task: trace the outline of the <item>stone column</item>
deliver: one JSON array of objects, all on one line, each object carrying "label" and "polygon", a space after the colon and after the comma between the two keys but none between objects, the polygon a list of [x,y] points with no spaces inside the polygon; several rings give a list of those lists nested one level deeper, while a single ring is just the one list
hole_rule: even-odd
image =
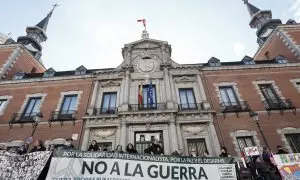
[{"label": "stone column", "polygon": [[121,126],[120,141],[120,145],[122,145],[123,149],[123,151],[126,147],[126,128],[127,130],[125,121],[123,121],[121,122]]},{"label": "stone column", "polygon": [[167,105],[168,109],[173,109],[173,104],[174,106],[171,95],[170,81],[168,69],[167,67],[164,67],[164,73],[165,89],[167,101]]},{"label": "stone column", "polygon": [[81,150],[84,151],[86,151],[88,148],[89,142],[90,136],[89,138],[90,134],[90,128],[85,128],[84,134],[81,146]]},{"label": "stone column", "polygon": [[124,89],[125,81],[123,77],[121,83],[120,87],[120,91],[119,98],[120,96],[119,105],[116,106],[123,105],[124,101]]},{"label": "stone column", "polygon": [[124,88],[123,101],[122,109],[125,111],[129,110],[128,109],[129,99],[129,89],[130,85],[129,80],[130,72],[127,68],[125,78]]},{"label": "stone column", "polygon": [[209,134],[211,138],[211,146],[214,154],[213,155],[217,156],[221,153],[220,150],[220,146],[217,135],[215,128],[212,121],[207,123],[209,123]]},{"label": "stone column", "polygon": [[92,95],[90,103],[88,110],[88,114],[91,115],[92,115],[94,111],[95,105],[97,99],[99,84],[99,80],[96,80],[96,82],[94,84]]},{"label": "stone column", "polygon": [[[117,126],[116,135],[116,143],[115,141],[116,145],[115,146],[119,145],[120,143],[120,133],[121,129],[120,131],[120,125]],[[112,148],[114,148],[113,146]]]},{"label": "stone column", "polygon": [[183,139],[181,131],[180,124],[176,124],[177,133],[178,147],[178,148],[183,150],[184,152],[184,148],[183,141],[182,139]]},{"label": "stone column", "polygon": [[174,120],[171,120],[169,125],[169,129],[170,133],[169,132],[171,143],[171,152],[175,152],[173,151],[178,150],[178,143],[176,129]]}]

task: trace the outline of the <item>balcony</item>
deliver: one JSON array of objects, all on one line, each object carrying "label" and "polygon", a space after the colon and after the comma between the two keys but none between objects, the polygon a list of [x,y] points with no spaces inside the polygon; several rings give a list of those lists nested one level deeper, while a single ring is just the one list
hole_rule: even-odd
[{"label": "balcony", "polygon": [[190,103],[188,104],[179,104],[178,106],[178,110],[181,111],[187,111],[200,110],[204,110],[202,103]]},{"label": "balcony", "polygon": [[49,124],[51,127],[51,123],[54,122],[61,122],[61,125],[63,125],[63,122],[66,121],[73,121],[73,124],[75,124],[75,120],[77,119],[77,111],[75,110],[69,110],[67,111],[52,111],[50,115]]},{"label": "balcony", "polygon": [[110,107],[108,108],[103,108],[99,109],[101,108],[96,108],[93,110],[93,114],[94,116],[101,115],[111,115],[118,114],[118,108],[116,107]]},{"label": "balcony", "polygon": [[13,124],[21,124],[22,128],[24,123],[31,123],[33,124],[37,121],[33,118],[39,117],[43,117],[42,113],[29,113],[31,114],[24,113],[26,114],[22,113],[14,113],[10,121],[9,122],[10,127]]},{"label": "balcony", "polygon": [[236,114],[238,118],[238,113],[241,112],[249,112],[250,114],[251,110],[251,109],[247,102],[248,101],[241,101],[237,102],[234,102],[236,103],[230,102],[224,102],[220,103],[221,109],[222,114],[223,112],[224,118],[226,113],[236,113]]},{"label": "balcony", "polygon": [[279,110],[282,115],[283,113],[283,111],[286,110],[292,110],[294,114],[295,112],[296,114],[296,108],[293,103],[292,103],[290,99],[281,99],[277,100],[267,100],[263,101],[263,102],[265,109],[268,113],[270,116],[270,111],[275,110]]},{"label": "balcony", "polygon": [[136,104],[131,104],[129,105],[129,109],[127,110],[132,111],[144,111],[159,110],[165,110],[167,106],[167,103],[156,103],[152,104],[142,104],[144,105]]}]

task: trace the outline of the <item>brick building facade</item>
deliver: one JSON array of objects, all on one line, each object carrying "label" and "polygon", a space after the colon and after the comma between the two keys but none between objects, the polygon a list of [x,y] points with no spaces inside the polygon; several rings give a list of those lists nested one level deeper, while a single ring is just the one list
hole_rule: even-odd
[{"label": "brick building facade", "polygon": [[[261,10],[245,1],[251,17],[250,26],[257,29],[259,48],[253,58],[246,56],[239,62],[222,62],[218,59],[213,57],[206,63],[192,64],[179,64],[172,60],[171,55],[172,50],[170,45],[165,41],[150,39],[147,31],[143,31],[141,40],[126,44],[122,50],[123,60],[122,64],[115,68],[89,70],[82,66],[72,71],[65,71],[57,72],[52,68],[46,69],[40,60],[42,52],[41,43],[47,39],[46,29],[53,10],[39,23],[35,26],[27,28],[27,35],[19,38],[16,43],[13,39],[7,39],[0,47],[1,78],[0,85],[0,142],[10,146],[18,145],[33,133],[34,139],[42,139],[48,144],[64,144],[64,138],[71,137],[75,138],[74,145],[83,150],[87,149],[92,140],[97,140],[101,148],[107,147],[113,149],[119,144],[124,147],[129,143],[134,144],[141,153],[155,137],[159,140],[164,149],[164,153],[168,154],[178,149],[183,149],[186,155],[192,154],[201,155],[206,149],[212,156],[217,156],[220,152],[220,146],[225,145],[233,156],[240,156],[243,149],[248,146],[259,146],[261,151],[263,146],[268,145],[274,153],[277,145],[283,145],[289,152],[299,152],[300,138],[299,105],[300,107],[300,68],[299,57],[300,25],[291,19],[284,25],[277,19],[272,19],[271,11]],[[265,137],[267,145],[256,123],[258,122]],[[143,101],[139,102],[139,94],[143,96]]]}]

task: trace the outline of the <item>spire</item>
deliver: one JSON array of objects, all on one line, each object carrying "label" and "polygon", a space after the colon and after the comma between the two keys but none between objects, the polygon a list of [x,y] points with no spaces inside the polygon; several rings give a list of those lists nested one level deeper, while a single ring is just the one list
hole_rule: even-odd
[{"label": "spire", "polygon": [[52,15],[53,12],[56,7],[60,5],[55,4],[54,6],[53,4],[53,8],[44,19],[37,24],[35,25],[38,27],[44,30],[45,31],[46,31],[49,20]]},{"label": "spire", "polygon": [[256,13],[260,11],[260,9],[249,3],[248,0],[242,0],[244,1],[244,5],[245,3],[249,12],[250,16],[251,17],[256,14]]}]

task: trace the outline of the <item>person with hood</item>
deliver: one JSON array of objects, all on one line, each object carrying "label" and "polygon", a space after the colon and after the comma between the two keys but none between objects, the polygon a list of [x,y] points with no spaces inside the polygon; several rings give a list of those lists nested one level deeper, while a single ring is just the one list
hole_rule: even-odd
[{"label": "person with hood", "polygon": [[39,151],[46,151],[46,147],[44,145],[42,140],[37,140],[35,143],[35,145],[33,149],[30,149],[32,150],[28,153],[31,153]]},{"label": "person with hood", "polygon": [[116,149],[115,150],[116,153],[123,153],[122,146],[123,145],[117,145]]},{"label": "person with hood", "polygon": [[260,177],[265,179],[263,180],[280,180],[280,176],[279,178],[274,172],[276,171],[270,167],[272,166],[270,166],[261,159],[260,156],[254,156],[253,159],[255,166],[256,169],[259,176]]},{"label": "person with hood", "polygon": [[90,145],[88,149],[88,151],[99,151],[99,147],[96,140],[93,140]]},{"label": "person with hood", "polygon": [[145,153],[152,154],[152,155],[157,154],[163,154],[163,149],[159,143],[158,139],[155,138],[152,144],[151,145],[151,146],[144,150]]},{"label": "person with hood", "polygon": [[65,144],[61,149],[64,150],[74,150],[75,148],[73,144],[72,143],[73,139],[71,138],[67,138]]},{"label": "person with hood", "polygon": [[223,157],[229,157],[231,156],[227,153],[227,149],[224,145],[222,148],[221,146],[221,154],[218,156]]},{"label": "person with hood", "polygon": [[129,143],[126,148],[127,153],[137,153],[137,151],[134,147],[132,143]]},{"label": "person with hood", "polygon": [[276,154],[287,154],[289,153],[284,150],[283,149],[281,145],[278,145],[277,147],[277,151],[278,150]]}]

